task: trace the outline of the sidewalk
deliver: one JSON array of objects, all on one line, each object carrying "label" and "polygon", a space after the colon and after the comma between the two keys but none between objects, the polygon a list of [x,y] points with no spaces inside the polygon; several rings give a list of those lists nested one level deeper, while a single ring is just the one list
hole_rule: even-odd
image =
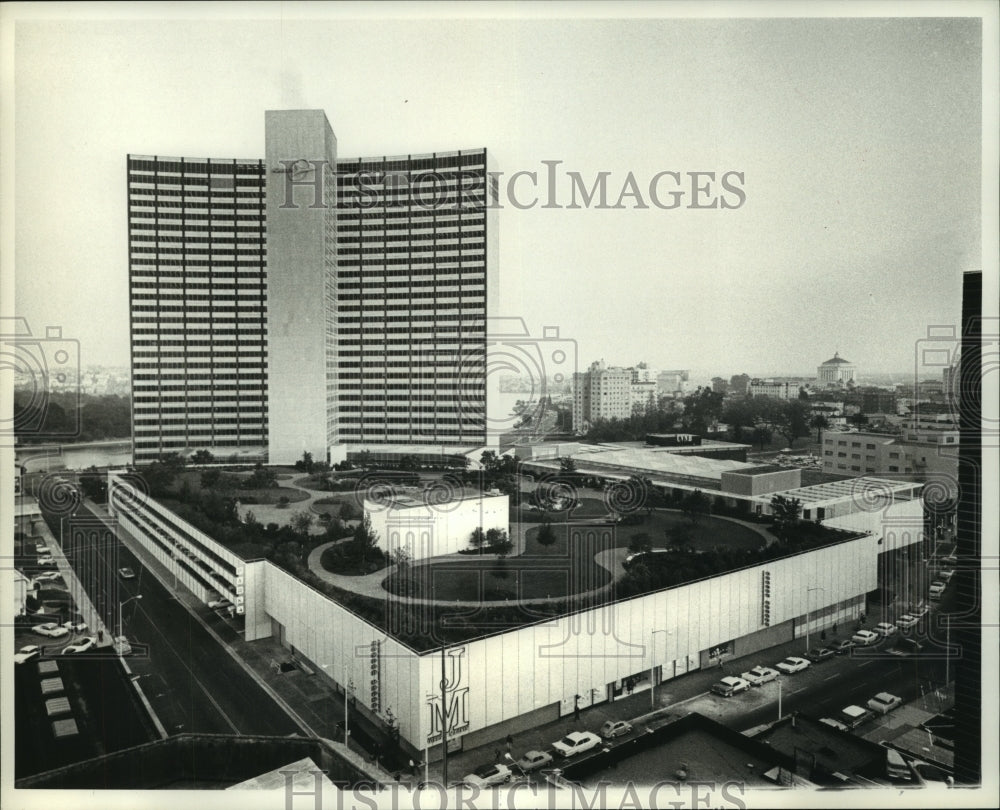
[{"label": "sidewalk", "polygon": [[[320,675],[299,669],[283,672],[275,665],[293,661],[291,651],[270,638],[247,643],[242,630],[210,609],[180,583],[175,588],[172,574],[125,530],[118,526],[118,537],[127,547],[192,616],[218,640],[221,646],[286,712],[306,736],[319,737],[343,745],[344,702],[333,686]],[[371,751],[374,741],[381,740],[382,736],[372,723],[355,712],[350,712],[348,722],[350,732],[348,750],[350,757],[379,781],[387,784],[393,781],[393,775],[372,761]],[[88,506],[105,520],[110,520],[106,506],[88,500]]]},{"label": "sidewalk", "polygon": [[[545,725],[514,735],[511,755],[515,761],[528,750],[550,750],[552,743],[571,731],[598,731],[606,720],[628,720],[638,729],[646,725],[653,726],[687,713],[679,704],[707,693],[712,685],[725,675],[737,675],[759,664],[769,666],[789,655],[801,656],[805,651],[805,638],[798,638],[739,658],[725,659],[723,666],[696,670],[657,685],[652,703],[649,686],[628,696],[581,709],[579,721],[568,715]],[[505,735],[493,741],[449,755],[448,782],[456,782],[479,766],[494,762],[499,752],[500,762],[505,762]],[[882,620],[880,607],[874,606],[867,614],[866,626],[870,628]],[[848,637],[854,632],[855,623],[840,625],[839,637]],[[431,775],[440,777],[441,766],[439,758],[431,767]],[[817,632],[812,636],[815,646],[821,643]],[[828,631],[829,639],[834,636]]]}]

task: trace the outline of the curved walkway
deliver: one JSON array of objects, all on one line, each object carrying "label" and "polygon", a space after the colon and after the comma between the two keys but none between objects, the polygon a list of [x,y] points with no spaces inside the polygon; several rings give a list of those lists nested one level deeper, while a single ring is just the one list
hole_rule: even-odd
[{"label": "curved walkway", "polygon": [[[355,576],[336,574],[325,569],[321,562],[323,552],[335,543],[344,542],[347,537],[317,546],[309,555],[307,562],[309,569],[322,580],[341,589],[372,598],[389,600],[415,605],[446,605],[464,607],[483,607],[483,600],[437,600],[403,596],[392,593],[382,586],[382,582],[394,574],[399,566],[391,565],[369,575]],[[614,587],[618,576],[624,572],[624,561],[629,552],[627,548],[616,547],[604,550],[595,555],[594,562],[613,575],[609,582],[595,589],[557,597],[543,597],[508,600],[486,600],[485,605],[524,606],[534,604],[549,604],[563,602],[570,599],[583,600],[592,599],[596,605],[606,593]],[[527,533],[530,529],[541,524],[536,522],[528,523],[520,521],[511,527],[515,550],[511,556],[519,556],[525,551]],[[762,537],[766,546],[778,542],[778,537],[758,524],[720,515],[712,515],[712,517],[732,522],[752,530]],[[412,564],[422,566],[430,564],[460,564],[468,555],[453,553],[423,559]],[[588,520],[580,520],[580,524],[586,524]],[[577,521],[568,521],[569,526]]]}]

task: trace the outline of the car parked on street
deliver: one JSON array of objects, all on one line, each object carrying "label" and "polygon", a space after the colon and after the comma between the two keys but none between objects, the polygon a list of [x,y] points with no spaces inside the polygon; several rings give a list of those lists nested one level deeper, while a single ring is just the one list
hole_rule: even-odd
[{"label": "car parked on street", "polygon": [[897,619],[895,623],[898,629],[903,632],[907,632],[908,631],[919,623],[919,619],[908,614],[904,614]]},{"label": "car parked on street", "polygon": [[910,610],[910,614],[918,619],[923,617],[928,614],[930,609],[929,606],[922,602]]},{"label": "car parked on street", "polygon": [[875,716],[872,711],[856,705],[849,705],[839,711],[838,716],[839,720],[851,730],[873,719]]},{"label": "car parked on street", "polygon": [[85,622],[80,622],[66,621],[62,626],[74,633],[84,632],[89,628]]},{"label": "car parked on street", "polygon": [[892,710],[902,705],[902,699],[898,696],[886,692],[882,692],[877,694],[872,698],[867,701],[867,708],[878,714],[884,715],[889,713]]},{"label": "car parked on street", "polygon": [[757,666],[752,669],[742,673],[740,677],[755,686],[760,686],[766,683],[777,679],[780,675],[778,671],[769,667]]},{"label": "car parked on street", "polygon": [[565,758],[568,758],[592,749],[601,745],[601,739],[595,734],[591,732],[571,732],[552,745],[557,754]]},{"label": "car parked on street", "polygon": [[550,753],[536,750],[528,750],[521,758],[516,761],[516,765],[526,774],[544,767],[552,763],[553,759]]},{"label": "car parked on street", "polygon": [[625,720],[608,720],[602,726],[599,733],[602,738],[607,739],[612,739],[629,733],[633,730],[633,726]]},{"label": "car parked on street", "polygon": [[123,567],[118,569],[118,573],[121,578],[126,580],[135,578],[135,572],[129,567]]},{"label": "car parked on street", "polygon": [[946,569],[938,572],[937,574],[938,580],[942,581],[946,583],[950,582],[955,573],[953,569]]},{"label": "car parked on street", "polygon": [[828,647],[824,647],[820,648],[812,648],[804,655],[807,659],[814,663],[825,661],[835,656],[835,651]]},{"label": "car parked on street", "polygon": [[36,634],[52,638],[61,638],[69,634],[69,630],[53,622],[41,624],[33,627],[32,630]]},{"label": "car parked on street", "polygon": [[227,608],[233,606],[230,600],[222,598],[223,599],[218,599],[210,600],[207,604],[208,607],[213,610]]},{"label": "car parked on street", "polygon": [[939,600],[946,587],[946,583],[936,579],[929,587],[929,597],[933,600]]},{"label": "car parked on street", "polygon": [[81,639],[75,643],[67,646],[62,649],[62,655],[69,654],[82,653],[90,650],[96,645],[97,641],[96,637],[92,636],[88,636]]},{"label": "car parked on street", "polygon": [[849,731],[849,728],[843,723],[833,718],[827,717],[819,718],[819,722],[845,732]]},{"label": "car parked on street", "polygon": [[776,669],[785,674],[791,674],[805,670],[810,666],[810,662],[802,657],[790,656],[776,664]]},{"label": "car parked on street", "polygon": [[52,557],[40,557],[37,561],[37,565],[43,567],[56,567],[56,560]]},{"label": "car parked on street", "polygon": [[870,646],[878,643],[880,636],[876,633],[869,630],[860,630],[853,634],[851,641],[857,646]]},{"label": "car parked on street", "polygon": [[23,647],[13,656],[15,664],[22,664],[41,656],[41,648],[36,645],[29,645]]},{"label": "car parked on street", "polygon": [[829,643],[828,648],[832,650],[837,654],[840,655],[849,653],[854,646],[854,642],[849,639],[835,639]]},{"label": "car parked on street", "polygon": [[505,765],[499,764],[489,764],[483,765],[475,769],[473,773],[468,774],[461,779],[463,783],[474,787],[481,788],[497,785],[510,781],[512,774],[511,769]]},{"label": "car parked on street", "polygon": [[751,683],[743,678],[729,676],[724,678],[712,685],[711,691],[725,697],[729,697],[747,691],[751,688]]},{"label": "car parked on street", "polygon": [[54,571],[40,573],[33,578],[37,582],[50,582],[61,578],[61,573]]},{"label": "car parked on street", "polygon": [[896,625],[888,622],[879,622],[873,629],[878,635],[884,638],[894,635],[897,631]]}]

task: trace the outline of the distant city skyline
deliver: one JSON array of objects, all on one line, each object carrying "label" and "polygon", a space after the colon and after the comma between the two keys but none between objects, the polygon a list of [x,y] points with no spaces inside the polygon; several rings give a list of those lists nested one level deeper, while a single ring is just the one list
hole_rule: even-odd
[{"label": "distant city skyline", "polygon": [[[544,19],[291,20],[215,20],[19,21],[16,31],[15,112],[17,204],[15,309],[38,333],[53,324],[79,343],[82,364],[128,365],[128,286],[124,171],[127,152],[198,157],[215,154],[263,157],[263,110],[298,107],[330,110],[344,154],[415,154],[445,143],[494,151],[502,172],[499,253],[501,314],[524,317],[533,334],[553,325],[577,345],[578,358],[637,357],[654,365],[765,374],[819,363],[837,349],[872,374],[912,368],[915,347],[930,325],[958,324],[961,272],[981,267],[981,29],[977,19]],[[584,197],[604,180],[608,204],[570,207],[572,196]],[[368,69],[372,40],[409,43],[379,54],[379,71]],[[460,65],[464,78],[438,93],[446,76]],[[682,196],[680,208],[667,208],[674,188]]]}]

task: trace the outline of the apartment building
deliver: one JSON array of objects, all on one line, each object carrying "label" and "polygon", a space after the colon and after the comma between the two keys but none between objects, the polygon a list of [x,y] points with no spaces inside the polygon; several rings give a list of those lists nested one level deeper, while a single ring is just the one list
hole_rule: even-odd
[{"label": "apartment building", "polygon": [[142,464],[172,451],[185,455],[204,448],[219,456],[288,464],[309,452],[316,459],[340,460],[349,452],[388,446],[403,453],[432,444],[437,452],[466,452],[487,444],[486,319],[497,302],[496,253],[496,190],[488,184],[486,149],[393,157],[338,160],[336,136],[322,110],[284,110],[265,113],[265,159],[222,159],[129,155],[127,159],[134,460]]}]

